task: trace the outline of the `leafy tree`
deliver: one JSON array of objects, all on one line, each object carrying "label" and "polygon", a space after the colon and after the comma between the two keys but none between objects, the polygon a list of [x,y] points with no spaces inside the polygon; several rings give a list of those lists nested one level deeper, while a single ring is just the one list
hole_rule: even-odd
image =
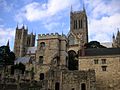
[{"label": "leafy tree", "polygon": [[106,48],[106,47],[102,45],[97,41],[92,41],[90,42],[85,44],[84,47],[87,48]]},{"label": "leafy tree", "polygon": [[1,46],[0,49],[0,65],[2,66],[13,65],[14,63],[15,58],[15,54],[14,53],[10,51],[9,46]]}]

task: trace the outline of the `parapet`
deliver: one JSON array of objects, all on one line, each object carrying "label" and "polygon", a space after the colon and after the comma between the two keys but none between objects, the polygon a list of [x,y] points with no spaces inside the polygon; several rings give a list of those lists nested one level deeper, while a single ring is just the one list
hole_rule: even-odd
[{"label": "parapet", "polygon": [[66,35],[63,34],[61,35],[57,33],[49,33],[45,34],[38,34],[38,39],[43,39],[56,38],[66,38]]},{"label": "parapet", "polygon": [[72,11],[73,14],[77,14],[84,13],[84,11]]}]

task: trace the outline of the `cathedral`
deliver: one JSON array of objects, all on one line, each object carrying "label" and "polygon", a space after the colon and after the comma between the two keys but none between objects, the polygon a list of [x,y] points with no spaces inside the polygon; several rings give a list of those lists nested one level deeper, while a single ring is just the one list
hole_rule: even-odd
[{"label": "cathedral", "polygon": [[86,10],[84,9],[81,11],[72,11],[71,9],[70,16],[70,30],[67,36],[63,34],[61,35],[57,33],[39,34],[38,33],[37,44],[35,47],[35,39],[36,35],[32,33],[28,35],[28,29],[23,25],[20,29],[17,25],[16,29],[14,47],[14,52],[16,56],[16,60],[15,63],[20,63],[20,62],[26,65],[26,71],[30,71],[33,70],[34,74],[34,80],[39,81],[42,83],[41,89],[39,90],[119,90],[120,88],[120,36],[120,32],[118,31],[117,37],[113,36],[113,43],[111,48],[85,48],[84,45],[88,43],[88,24]]}]

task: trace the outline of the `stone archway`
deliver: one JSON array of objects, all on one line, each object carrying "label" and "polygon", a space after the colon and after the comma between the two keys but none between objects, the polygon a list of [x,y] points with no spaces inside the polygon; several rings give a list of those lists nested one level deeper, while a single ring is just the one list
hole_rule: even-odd
[{"label": "stone archway", "polygon": [[68,69],[71,70],[78,70],[78,61],[76,59],[77,54],[76,53],[74,50],[70,50],[69,52],[68,50]]}]

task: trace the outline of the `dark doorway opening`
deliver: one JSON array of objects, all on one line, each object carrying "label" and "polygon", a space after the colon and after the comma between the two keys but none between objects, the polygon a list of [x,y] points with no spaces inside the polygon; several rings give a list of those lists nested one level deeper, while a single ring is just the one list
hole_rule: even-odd
[{"label": "dark doorway opening", "polygon": [[74,88],[71,89],[74,90]]},{"label": "dark doorway opening", "polygon": [[44,73],[41,73],[40,76],[40,80],[44,80]]},{"label": "dark doorway opening", "polygon": [[55,85],[55,90],[60,90],[60,86],[59,82],[56,82]]},{"label": "dark doorway opening", "polygon": [[69,52],[68,50],[68,69],[71,70],[78,70],[78,64],[77,55],[75,51],[74,50],[70,50]]},{"label": "dark doorway opening", "polygon": [[81,90],[86,90],[86,86],[84,82],[82,85],[81,83]]}]

